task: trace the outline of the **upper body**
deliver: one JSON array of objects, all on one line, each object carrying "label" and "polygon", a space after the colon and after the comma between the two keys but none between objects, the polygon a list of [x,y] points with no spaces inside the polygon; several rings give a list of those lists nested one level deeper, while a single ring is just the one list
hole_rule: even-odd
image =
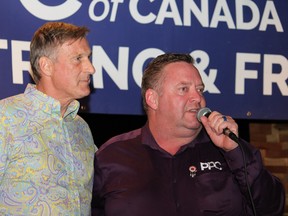
[{"label": "upper body", "polygon": [[[124,134],[115,137],[101,146],[96,154],[95,167],[95,176],[92,206],[93,215],[120,216],[144,216],[148,215],[167,216],[236,215],[253,215],[249,202],[243,170],[243,160],[241,151],[238,147],[228,152],[218,149],[211,141],[204,130],[191,142],[181,147],[176,154],[172,155],[159,147],[146,124],[143,128]],[[249,177],[249,182],[252,187],[253,195],[258,214],[262,216],[282,215],[284,199],[283,189],[278,179],[274,177],[263,167],[260,152],[241,139],[241,144],[245,146],[247,166]]]},{"label": "upper body", "polygon": [[[252,215],[252,211],[246,185],[244,170],[244,163],[239,145],[222,132],[226,127],[238,137],[238,125],[229,115],[223,119],[223,115],[215,111],[210,114],[208,118],[203,115],[198,122],[197,113],[207,104],[203,95],[204,89],[204,84],[198,71],[194,66],[190,55],[180,54],[165,54],[157,57],[148,65],[143,74],[141,90],[144,108],[148,117],[147,125],[142,129],[112,139],[102,146],[96,155],[95,166],[96,170],[93,194],[96,215],[104,212],[105,215],[241,215]],[[251,187],[253,200],[259,215],[281,215],[284,204],[284,192],[281,183],[263,167],[259,153],[245,142],[240,141],[244,145],[248,175],[248,182]]]},{"label": "upper body", "polygon": [[31,85],[28,85],[24,93],[19,95],[4,99],[0,101],[0,159],[0,212],[6,215],[89,215],[90,211],[91,196],[93,181],[93,167],[92,163],[95,151],[96,150],[90,130],[87,124],[77,113],[80,104],[76,100],[69,105],[63,117],[61,114],[60,104],[57,100],[44,94]]},{"label": "upper body", "polygon": [[71,24],[58,22],[48,22],[42,26],[35,32],[30,45],[30,60],[33,78],[36,85],[28,85],[24,93],[1,100],[0,105],[0,119],[1,123],[0,130],[0,200],[0,212],[7,215],[90,215],[91,194],[94,171],[92,163],[96,149],[91,132],[86,122],[77,115],[80,103],[76,100],[89,95],[90,91],[90,77],[96,71],[90,61],[91,51],[86,36],[88,29],[84,27],[79,27]]}]

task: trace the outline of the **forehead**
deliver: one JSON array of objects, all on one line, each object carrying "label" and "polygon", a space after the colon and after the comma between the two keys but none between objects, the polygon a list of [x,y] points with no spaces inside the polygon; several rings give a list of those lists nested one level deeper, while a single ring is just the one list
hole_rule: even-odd
[{"label": "forehead", "polygon": [[86,38],[82,38],[75,40],[71,39],[63,43],[61,47],[57,50],[59,50],[59,52],[63,52],[70,56],[70,55],[74,55],[76,52],[76,54],[87,53],[91,52],[91,50],[88,42]]},{"label": "forehead", "polygon": [[72,49],[76,48],[77,49],[82,48],[80,47],[86,48],[90,48],[89,45],[88,40],[85,38],[80,38],[78,39],[70,39],[64,42],[61,47],[63,48]]},{"label": "forehead", "polygon": [[165,75],[164,76],[164,81],[175,82],[179,82],[181,81],[186,82],[190,82],[202,84],[202,80],[200,75],[196,67],[186,62],[174,62],[165,66],[163,69]]}]

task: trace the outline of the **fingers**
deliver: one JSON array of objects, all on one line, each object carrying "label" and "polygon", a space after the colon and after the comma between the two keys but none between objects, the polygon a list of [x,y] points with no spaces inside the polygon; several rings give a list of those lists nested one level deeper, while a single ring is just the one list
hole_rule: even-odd
[{"label": "fingers", "polygon": [[234,120],[231,116],[226,116],[221,114],[221,113],[215,111],[211,113],[208,119],[209,125],[210,126],[212,131],[213,131],[217,134],[221,134],[225,128],[228,128],[232,131],[237,133],[238,135],[238,126]]},{"label": "fingers", "polygon": [[229,151],[235,149],[238,145],[237,143],[228,136],[227,137],[225,131],[223,130],[228,128],[231,132],[233,132],[238,138],[238,126],[237,124],[232,117],[228,116],[224,116],[218,112],[214,111],[208,116],[210,117],[203,116],[201,117],[201,121],[213,143],[218,147],[223,149],[225,151]]}]

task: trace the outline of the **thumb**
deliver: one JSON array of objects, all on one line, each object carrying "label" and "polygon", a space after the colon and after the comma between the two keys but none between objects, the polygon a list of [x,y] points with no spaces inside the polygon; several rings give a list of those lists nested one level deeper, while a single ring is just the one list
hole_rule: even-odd
[{"label": "thumb", "polygon": [[211,133],[212,131],[212,130],[210,126],[209,127],[208,118],[206,116],[202,116],[200,119],[202,124],[209,135]]}]

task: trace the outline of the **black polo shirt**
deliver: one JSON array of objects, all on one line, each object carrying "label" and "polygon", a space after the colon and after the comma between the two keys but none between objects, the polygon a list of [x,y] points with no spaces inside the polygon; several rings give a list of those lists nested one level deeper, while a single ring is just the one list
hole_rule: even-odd
[{"label": "black polo shirt", "polygon": [[[184,146],[173,156],[159,147],[146,124],[143,128],[139,129],[114,137],[100,147],[96,154],[95,161],[95,172],[92,211],[93,215],[120,216],[166,216],[229,215],[252,215],[248,200],[243,168],[243,158],[239,147],[227,153],[222,151],[213,144],[203,129],[194,141]],[[258,215],[281,215],[284,204],[284,192],[281,183],[263,168],[259,152],[246,142],[240,141],[244,146],[249,175],[248,177],[250,185],[253,185],[252,189],[257,209],[264,214]]]}]

